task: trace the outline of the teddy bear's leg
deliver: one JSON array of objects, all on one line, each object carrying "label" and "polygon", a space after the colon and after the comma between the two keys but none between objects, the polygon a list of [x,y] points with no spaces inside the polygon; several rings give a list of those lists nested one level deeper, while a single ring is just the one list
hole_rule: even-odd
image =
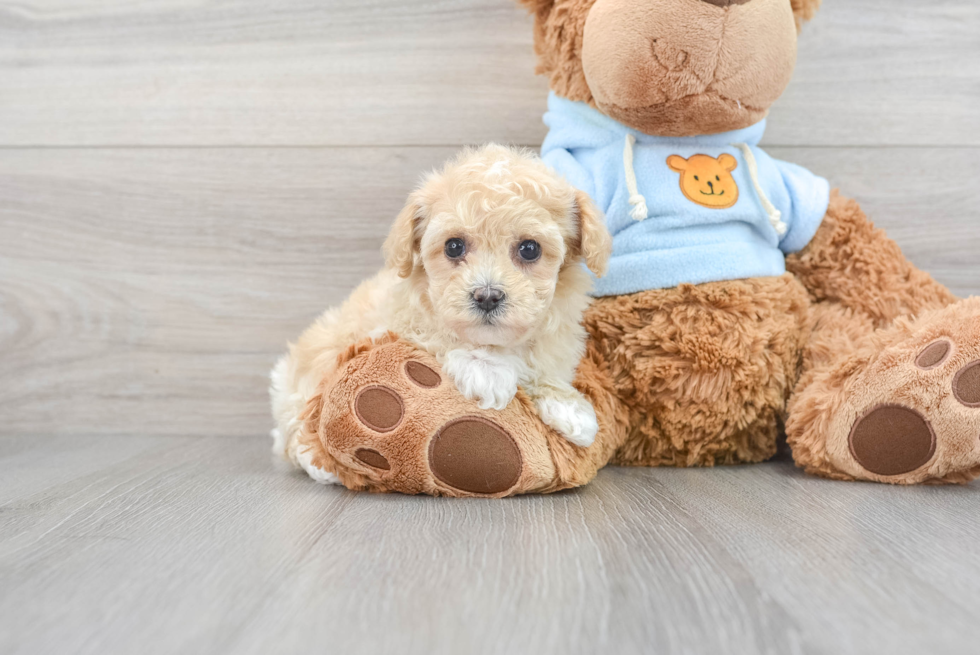
[{"label": "teddy bear's leg", "polygon": [[796,383],[802,350],[807,338],[806,330],[809,302],[805,290],[792,275],[773,278],[762,278],[649,291],[597,300],[586,314],[585,321],[593,345],[607,365],[617,393],[630,409],[630,432],[613,461],[618,464],[656,466],[694,466],[764,461],[775,453],[779,425],[790,390]]},{"label": "teddy bear's leg", "polygon": [[898,484],[966,482],[980,475],[980,298],[972,298],[938,310],[926,310],[917,318],[899,318],[890,327],[874,330],[875,319],[835,303],[815,305],[813,338],[805,358],[810,365],[790,402],[786,432],[797,463],[811,473],[838,479],[861,479]]},{"label": "teddy bear's leg", "polygon": [[804,355],[804,373],[789,405],[787,436],[797,462],[809,472],[838,479],[859,479],[902,484],[970,481],[980,473],[980,298],[960,301],[928,275],[914,268],[885,234],[873,228],[853,201],[834,197],[826,222],[806,250],[788,260],[789,268],[804,281],[813,299],[811,338]]},{"label": "teddy bear's leg", "polygon": [[609,391],[602,365],[592,352],[581,364],[576,385],[594,404],[601,429],[593,445],[584,449],[573,445],[539,421],[532,402],[521,393],[503,411],[483,410],[459,394],[433,357],[391,334],[375,343],[369,340],[351,347],[340,363],[337,376],[328,381],[309,402],[299,438],[315,471],[336,476],[342,484],[354,490],[391,491],[412,494],[500,497],[533,492],[551,492],[588,483],[612,455],[625,433],[626,412]]}]

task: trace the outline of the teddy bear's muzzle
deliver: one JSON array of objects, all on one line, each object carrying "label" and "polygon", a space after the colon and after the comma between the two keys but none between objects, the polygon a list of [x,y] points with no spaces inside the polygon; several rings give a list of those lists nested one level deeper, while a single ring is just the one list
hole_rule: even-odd
[{"label": "teddy bear's muzzle", "polygon": [[752,0],[702,0],[702,1],[715,6],[720,7],[729,7],[729,6],[746,4]]},{"label": "teddy bear's muzzle", "polygon": [[599,109],[616,120],[648,134],[667,136],[692,136],[744,128],[761,120],[789,82],[796,60],[796,25],[790,1],[780,0],[597,0],[588,12],[583,35],[582,64],[588,86]]}]

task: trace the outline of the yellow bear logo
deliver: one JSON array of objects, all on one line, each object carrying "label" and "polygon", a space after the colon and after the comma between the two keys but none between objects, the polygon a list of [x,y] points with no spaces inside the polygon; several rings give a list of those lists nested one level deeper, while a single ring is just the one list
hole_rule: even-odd
[{"label": "yellow bear logo", "polygon": [[698,154],[686,159],[677,155],[670,156],[666,161],[671,170],[680,173],[680,187],[685,196],[694,203],[711,209],[722,209],[731,207],[738,201],[739,189],[731,173],[739,166],[737,160],[731,154],[723,154],[716,159],[707,155]]}]

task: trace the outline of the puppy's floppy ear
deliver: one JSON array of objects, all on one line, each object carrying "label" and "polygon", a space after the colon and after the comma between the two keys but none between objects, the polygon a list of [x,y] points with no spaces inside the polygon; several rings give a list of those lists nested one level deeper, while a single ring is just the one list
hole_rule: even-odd
[{"label": "puppy's floppy ear", "polygon": [[384,245],[383,250],[387,266],[398,271],[399,276],[406,278],[410,276],[415,266],[415,254],[419,252],[420,242],[427,220],[426,210],[419,191],[410,195],[407,203],[395,219]]},{"label": "puppy's floppy ear", "polygon": [[606,227],[603,213],[597,208],[588,195],[580,190],[576,190],[574,204],[572,210],[577,219],[578,235],[578,251],[591,271],[600,277],[605,274],[608,262],[612,249],[612,239]]},{"label": "puppy's floppy ear", "polygon": [[798,29],[801,28],[803,23],[812,19],[819,8],[821,4],[822,0],[791,0],[792,9],[796,20]]}]

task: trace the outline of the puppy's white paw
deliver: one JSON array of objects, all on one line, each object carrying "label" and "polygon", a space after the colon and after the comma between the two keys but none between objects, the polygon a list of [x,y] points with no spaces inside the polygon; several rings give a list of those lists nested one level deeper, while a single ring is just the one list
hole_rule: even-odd
[{"label": "puppy's white paw", "polygon": [[598,431],[598,423],[594,409],[588,402],[575,400],[563,400],[545,397],[536,400],[537,409],[542,421],[560,433],[570,442],[578,446],[585,447],[592,445]]},{"label": "puppy's white paw", "polygon": [[341,481],[335,474],[319,468],[314,465],[312,461],[313,456],[309,449],[301,447],[296,450],[295,454],[296,460],[312,479],[318,483],[326,485],[342,485]]},{"label": "puppy's white paw", "polygon": [[446,354],[443,369],[453,380],[460,393],[467,398],[477,400],[481,408],[500,410],[504,409],[516,395],[519,381],[521,377],[522,363],[517,357],[496,355],[485,350],[460,350],[452,350]]}]

